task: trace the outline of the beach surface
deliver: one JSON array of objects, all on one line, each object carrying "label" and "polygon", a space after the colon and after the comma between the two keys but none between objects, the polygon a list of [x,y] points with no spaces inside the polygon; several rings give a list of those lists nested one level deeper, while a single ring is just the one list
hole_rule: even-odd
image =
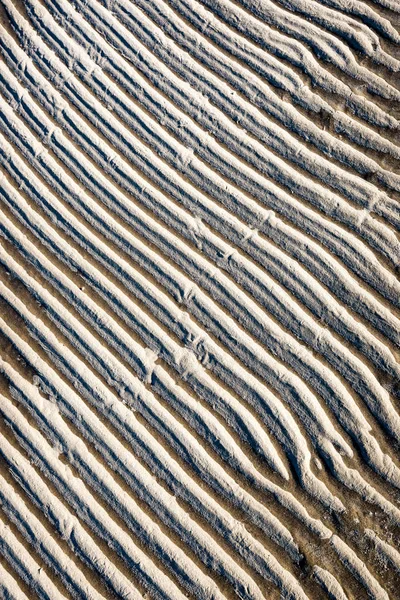
[{"label": "beach surface", "polygon": [[400,571],[400,2],[389,0],[0,0],[0,599],[157,600],[399,600]]}]

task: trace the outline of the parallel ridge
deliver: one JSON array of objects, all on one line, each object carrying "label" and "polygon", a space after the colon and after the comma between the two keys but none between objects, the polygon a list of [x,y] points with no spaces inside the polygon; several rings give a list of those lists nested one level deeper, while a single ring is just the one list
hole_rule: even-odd
[{"label": "parallel ridge", "polygon": [[1,371],[0,406],[0,597],[170,599],[396,599],[400,569],[399,348],[400,344],[399,139],[400,8],[395,0],[235,0],[1,0],[0,49],[0,233]]}]

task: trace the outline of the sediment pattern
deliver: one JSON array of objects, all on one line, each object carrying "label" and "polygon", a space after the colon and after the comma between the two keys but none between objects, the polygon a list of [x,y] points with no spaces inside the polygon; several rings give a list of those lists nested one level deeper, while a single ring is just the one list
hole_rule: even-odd
[{"label": "sediment pattern", "polygon": [[400,563],[400,413],[399,409],[400,281],[400,169],[400,4],[391,0],[0,0],[0,306],[0,509],[0,598],[22,599],[229,599],[357,600],[398,598]]}]

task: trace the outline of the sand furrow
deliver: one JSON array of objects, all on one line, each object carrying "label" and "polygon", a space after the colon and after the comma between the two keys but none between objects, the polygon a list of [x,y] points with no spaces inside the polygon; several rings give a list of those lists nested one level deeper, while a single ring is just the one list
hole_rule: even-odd
[{"label": "sand furrow", "polygon": [[[343,424],[345,417],[345,406],[349,414],[350,423],[353,420],[356,424],[354,431],[354,439],[361,440],[360,432],[365,428],[366,422],[363,427],[360,420],[361,414],[357,416],[357,410],[354,406],[352,411],[350,402],[347,394],[344,389],[341,391],[339,380],[334,381],[333,376],[329,377],[325,368],[323,373],[310,356],[307,360],[307,354],[305,349],[301,350],[297,350],[297,354],[302,357],[300,362],[293,362],[293,348],[294,340],[287,339],[280,333],[273,329],[268,338],[267,333],[267,329],[274,326],[260,316],[258,320],[260,332],[264,332],[263,341],[265,345],[275,349],[279,342],[280,356],[295,368],[299,375],[309,381],[314,381],[314,386],[330,405],[334,407],[334,400],[336,397],[336,406],[340,413],[336,413],[339,419]],[[169,272],[170,280],[170,285],[175,281],[176,290],[184,289],[183,295],[190,296],[190,303],[184,303],[190,310],[192,305],[198,310],[193,311],[198,314],[200,309],[200,321],[205,312],[207,319],[212,319],[212,322],[218,322],[222,325],[224,330],[229,332],[229,339],[235,337],[232,327],[224,314],[220,312],[216,312],[216,308],[210,302],[208,298],[203,296],[198,290],[192,286],[190,281],[185,282],[185,280],[174,274],[167,265],[161,266],[157,266],[157,258],[147,252],[146,262],[141,261],[142,266],[148,270],[151,263],[155,261],[155,270],[150,271],[156,278],[159,272]],[[273,384],[274,380],[274,374],[279,368],[278,364],[267,361],[260,347],[258,352],[254,341],[247,343],[247,354],[241,352],[240,356],[248,366],[252,366],[252,369],[261,376],[265,375],[265,369],[268,369],[267,379]],[[358,390],[364,400],[370,399],[370,406],[372,401],[379,402],[379,411],[382,412],[385,400],[383,396],[377,392],[373,393],[374,387],[378,391],[377,382],[374,384],[371,377],[369,383],[366,374],[362,375],[359,367],[357,380]],[[318,414],[321,415],[319,419],[321,431],[327,427],[323,425],[324,418],[317,403],[309,404],[310,400],[304,404],[312,410],[313,419],[316,419]],[[194,340],[203,338],[202,344],[205,345],[204,332],[192,328],[192,332],[186,334]],[[256,306],[249,305],[247,309],[247,315],[256,314]],[[246,338],[243,331],[240,340],[240,345],[246,348]],[[371,451],[366,449],[372,444],[363,445],[364,453],[371,458]],[[327,389],[320,385],[324,378],[327,386],[331,380],[331,387]],[[286,385],[290,385],[290,378],[282,373],[281,377],[285,377]],[[220,334],[221,326],[216,332],[217,336],[224,341],[224,336]],[[60,221],[70,222],[70,217],[59,217]],[[394,425],[396,416],[392,412],[393,416],[388,419]],[[208,350],[208,344],[204,351],[211,352],[215,357],[216,353],[215,350]],[[182,293],[176,291],[172,293],[174,297],[179,297]],[[221,288],[227,287],[223,281],[219,284]],[[242,304],[246,307],[246,298],[242,298]],[[331,438],[334,443],[339,443],[339,440]],[[297,395],[299,392],[299,383],[296,387]],[[89,212],[94,215],[95,208]],[[78,203],[82,204],[82,196]],[[82,234],[81,238],[89,237]],[[135,257],[135,255],[128,251],[131,256]],[[304,371],[308,364],[308,371]],[[387,410],[390,410],[389,405],[387,405]],[[364,387],[361,386],[364,379]],[[306,414],[304,419],[308,420]],[[131,244],[135,244],[134,239]],[[144,248],[142,254],[146,252]],[[120,242],[117,246],[121,247]],[[281,390],[278,386],[277,391]],[[70,185],[70,189],[74,186]],[[123,231],[121,235],[123,238]]]},{"label": "sand furrow", "polygon": [[[90,129],[86,129],[84,136],[79,138],[80,145],[84,144],[85,149],[89,150],[89,154],[97,159],[101,158],[102,167],[114,177],[116,177],[119,185],[130,191],[132,187],[136,188],[137,174],[130,170],[126,162],[120,163],[120,160],[110,148],[104,147],[104,144],[97,148],[93,148],[93,142]],[[297,257],[301,256],[302,261],[308,263],[316,259],[318,266],[318,273],[325,284],[328,280],[328,286],[332,279],[333,270],[335,274],[334,279],[335,283],[340,271],[340,264],[334,265],[331,256],[325,254],[319,246],[318,251],[313,250],[309,237],[306,243],[302,242],[295,244],[295,252]],[[255,213],[252,208],[250,215],[252,225],[257,229],[248,229],[248,234],[241,226],[238,232],[239,240],[246,241],[257,234],[258,229],[261,225],[261,231],[271,230],[271,238],[277,240],[277,228],[281,224],[275,218],[271,219],[272,215],[270,211],[266,212],[264,217],[257,208]],[[382,317],[382,306],[377,310],[372,307],[370,302],[368,302],[368,309],[364,307],[366,300],[361,287],[355,290],[355,285],[351,285],[351,294],[346,293],[349,288],[349,283],[347,275],[348,271],[341,271],[341,279],[345,289],[345,297],[347,301],[354,304],[355,296],[357,296],[357,309],[365,314],[369,314],[369,320],[372,320],[381,329],[384,325],[379,323]],[[206,211],[202,210],[202,205],[206,199],[203,195],[203,202],[200,201],[200,196],[194,197],[195,214],[205,219],[210,220],[210,210],[208,206]],[[191,193],[188,199],[186,192],[188,191],[186,185],[184,189],[174,186],[173,189],[178,191],[178,199],[186,204],[190,199],[190,206],[193,206],[192,195]],[[231,216],[228,220],[228,226],[222,225],[225,235],[230,233],[235,222]],[[393,335],[397,337],[397,327],[387,329],[387,325],[385,325],[385,334],[390,336],[393,340]],[[287,239],[287,235],[283,235],[282,243],[286,248],[294,243],[294,239]],[[342,286],[335,286],[335,293],[343,294]],[[68,132],[74,134],[75,126],[72,132],[70,126],[71,120],[67,119]],[[149,165],[147,158],[145,164],[142,160],[140,164],[142,168]],[[76,123],[77,115],[71,116],[72,122]],[[168,180],[167,189],[171,190],[170,177]],[[168,222],[171,222],[171,212],[168,210]],[[191,228],[195,228],[195,236],[199,227],[194,224]],[[87,147],[87,142],[91,139],[90,148]],[[122,168],[123,177],[119,176],[119,172]],[[293,230],[291,230],[289,235],[293,238]],[[33,91],[41,88],[34,86]],[[306,252],[301,250],[305,246]],[[56,98],[53,102],[59,102]],[[102,158],[106,151],[106,157]],[[212,211],[215,212],[215,204]],[[246,212],[248,215],[248,208],[246,207]],[[214,217],[211,223],[215,223]],[[323,264],[320,263],[323,256]],[[321,265],[324,269],[321,273]],[[52,127],[49,132],[51,136]],[[208,203],[211,209],[212,204]],[[46,106],[51,109],[51,105]],[[362,296],[360,305],[360,295]],[[312,268],[314,272],[316,268]],[[280,228],[282,229],[283,222]]]},{"label": "sand furrow", "polygon": [[[259,197],[268,196],[268,207],[278,211],[284,217],[294,221],[296,225],[307,228],[319,242],[335,253],[343,261],[345,265],[398,305],[398,286],[396,278],[383,269],[378,259],[365,244],[338,226],[315,214],[311,208],[306,207],[288,194],[257,176],[252,170],[250,181],[243,164],[236,175],[246,191]],[[32,57],[52,79],[57,72],[56,85],[112,143],[128,159],[137,162],[137,140],[134,145],[131,135],[114,115],[92,97],[89,104],[87,91],[77,79],[71,77],[71,73],[52,53],[48,52],[41,42],[24,23],[21,18],[16,16],[16,23],[21,34],[30,38],[29,46],[33,52],[33,40],[37,41],[37,50]],[[374,245],[375,239],[386,259],[396,266],[398,262],[398,242],[394,234],[381,231],[379,236],[364,209],[348,218],[337,200],[326,201],[323,194],[311,190],[306,199],[333,214],[345,219],[348,226],[359,231],[361,235],[368,235],[370,242]],[[204,191],[214,194],[217,187],[217,197],[225,205],[228,201],[243,204],[246,211],[248,203],[241,193],[233,190],[227,199],[226,184],[218,186],[214,178],[207,177],[210,183]],[[186,174],[187,169],[193,170],[192,164],[197,167],[197,160],[191,148],[184,147],[181,151],[174,150],[172,154],[179,170]],[[176,173],[160,164],[155,175],[159,180],[159,173],[166,170],[166,174],[160,183],[164,187],[170,188],[172,179],[174,187],[180,190],[183,186],[183,180],[176,177]],[[138,166],[148,172],[151,164],[158,162],[156,157],[143,148]],[[195,167],[195,176],[198,182],[206,181],[201,169]],[[296,189],[302,190],[304,186],[301,181],[295,181]],[[160,140],[159,148],[164,148],[165,144]],[[46,55],[46,60],[41,60],[42,53]],[[49,86],[47,94],[53,93]],[[150,171],[150,177],[154,178],[154,174]],[[386,243],[382,246],[387,236]]]}]

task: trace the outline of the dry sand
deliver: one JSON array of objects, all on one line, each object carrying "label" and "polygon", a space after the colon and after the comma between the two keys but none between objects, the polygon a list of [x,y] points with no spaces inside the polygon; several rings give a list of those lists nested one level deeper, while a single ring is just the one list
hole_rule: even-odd
[{"label": "dry sand", "polygon": [[0,599],[80,599],[319,600],[400,599],[400,350],[400,240],[400,2],[387,0],[0,0]]}]

